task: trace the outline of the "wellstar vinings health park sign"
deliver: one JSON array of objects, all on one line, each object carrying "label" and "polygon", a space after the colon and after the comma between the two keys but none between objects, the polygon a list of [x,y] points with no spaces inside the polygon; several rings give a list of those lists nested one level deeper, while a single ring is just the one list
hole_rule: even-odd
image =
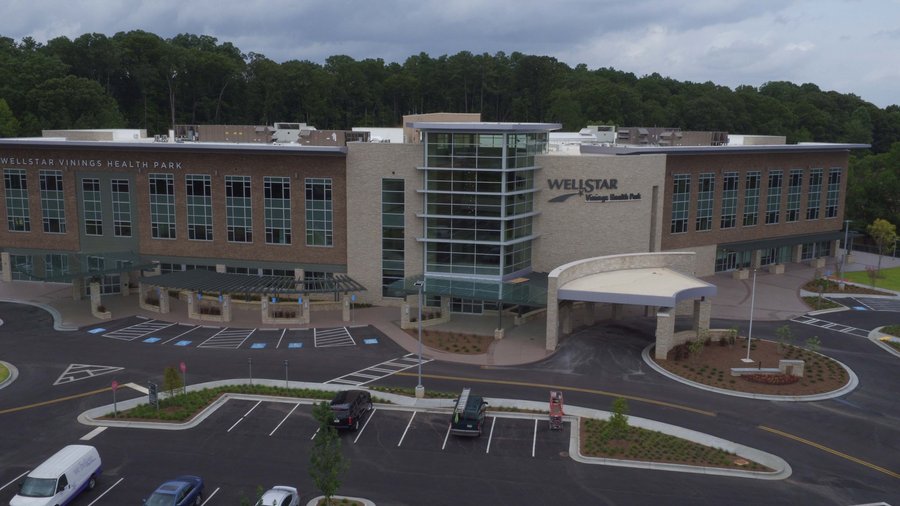
[{"label": "wellstar vinings health park sign", "polygon": [[576,195],[583,196],[585,202],[602,203],[609,202],[636,201],[641,199],[641,193],[622,192],[618,189],[618,179],[547,179],[548,188],[552,190],[571,190],[571,192],[559,195],[550,199],[549,202],[563,202]]}]

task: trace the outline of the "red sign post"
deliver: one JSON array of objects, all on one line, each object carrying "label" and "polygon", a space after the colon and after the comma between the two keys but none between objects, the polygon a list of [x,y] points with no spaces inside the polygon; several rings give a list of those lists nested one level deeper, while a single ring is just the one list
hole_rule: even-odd
[{"label": "red sign post", "polygon": [[186,369],[187,369],[186,365],[184,361],[180,361],[179,367],[182,373],[183,377],[183,393],[186,393],[186,388],[187,384],[186,379]]}]

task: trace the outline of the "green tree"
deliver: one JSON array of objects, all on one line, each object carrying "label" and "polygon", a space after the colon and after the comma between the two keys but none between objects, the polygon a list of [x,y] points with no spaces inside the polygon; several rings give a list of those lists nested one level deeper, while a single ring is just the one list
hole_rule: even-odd
[{"label": "green tree", "polygon": [[340,474],[346,469],[347,465],[341,452],[341,442],[337,431],[331,424],[332,414],[329,403],[323,401],[315,405],[313,409],[313,415],[319,424],[319,429],[313,440],[313,447],[310,453],[309,472],[317,489],[325,496],[326,505],[330,505],[332,498],[340,486]]},{"label": "green tree", "polygon": [[45,81],[27,94],[30,106],[43,129],[61,129],[76,128],[80,129],[103,128],[119,128],[124,126],[124,120],[119,112],[116,102],[104,92],[101,86],[95,81],[70,75],[63,78],[53,78]]},{"label": "green tree", "polygon": [[605,427],[604,435],[609,439],[623,439],[627,436],[628,426],[628,416],[627,418],[628,407],[626,399],[618,397],[613,401],[612,408],[612,412],[608,421]]},{"label": "green tree", "polygon": [[778,338],[778,345],[780,352],[787,348],[791,346],[793,342],[793,335],[791,330],[788,325],[784,325],[776,329],[775,333]]},{"label": "green tree", "polygon": [[20,126],[19,122],[16,118],[5,99],[0,98],[0,137],[15,137],[18,135]]},{"label": "green tree", "polygon": [[184,386],[182,377],[178,370],[174,367],[166,367],[164,371],[163,386],[164,391],[168,392],[169,396],[173,396],[177,394],[180,389]]},{"label": "green tree", "polygon": [[886,220],[878,218],[872,224],[867,227],[867,232],[875,241],[879,256],[877,269],[880,274],[882,259],[883,255],[890,251],[894,248],[898,238],[896,226]]}]

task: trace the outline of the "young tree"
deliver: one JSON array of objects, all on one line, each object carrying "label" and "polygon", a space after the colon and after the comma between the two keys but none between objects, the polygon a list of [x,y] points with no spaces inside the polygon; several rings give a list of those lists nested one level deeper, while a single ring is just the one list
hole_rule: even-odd
[{"label": "young tree", "polygon": [[780,352],[792,345],[793,337],[792,331],[788,325],[784,325],[776,329],[775,333],[779,340],[778,345]]},{"label": "young tree", "polygon": [[325,496],[326,505],[330,505],[333,497],[340,485],[340,474],[346,469],[347,465],[341,452],[341,441],[336,430],[330,423],[333,416],[329,404],[324,401],[315,405],[313,411],[313,416],[319,423],[319,429],[313,441],[313,447],[310,453],[309,473],[319,491]]},{"label": "young tree", "polygon": [[178,370],[174,367],[166,367],[164,371],[163,388],[164,391],[168,392],[170,397],[174,396],[178,391],[182,389],[183,385],[182,377]]},{"label": "young tree", "polygon": [[880,274],[882,256],[893,248],[898,239],[897,230],[895,225],[886,220],[878,218],[872,224],[867,227],[868,234],[872,237],[876,244],[879,256],[877,269]]},{"label": "young tree", "polygon": [[612,405],[613,411],[606,426],[606,436],[610,439],[622,439],[626,437],[627,433],[628,425],[626,413],[628,412],[628,407],[626,399],[619,397],[614,400]]}]

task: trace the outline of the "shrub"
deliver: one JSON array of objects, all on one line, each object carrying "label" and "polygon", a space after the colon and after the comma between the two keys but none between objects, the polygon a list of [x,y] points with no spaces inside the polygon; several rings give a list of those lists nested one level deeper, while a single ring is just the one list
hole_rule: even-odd
[{"label": "shrub", "polygon": [[750,382],[771,385],[786,385],[795,383],[799,381],[800,377],[791,375],[779,374],[749,374],[740,376]]}]

